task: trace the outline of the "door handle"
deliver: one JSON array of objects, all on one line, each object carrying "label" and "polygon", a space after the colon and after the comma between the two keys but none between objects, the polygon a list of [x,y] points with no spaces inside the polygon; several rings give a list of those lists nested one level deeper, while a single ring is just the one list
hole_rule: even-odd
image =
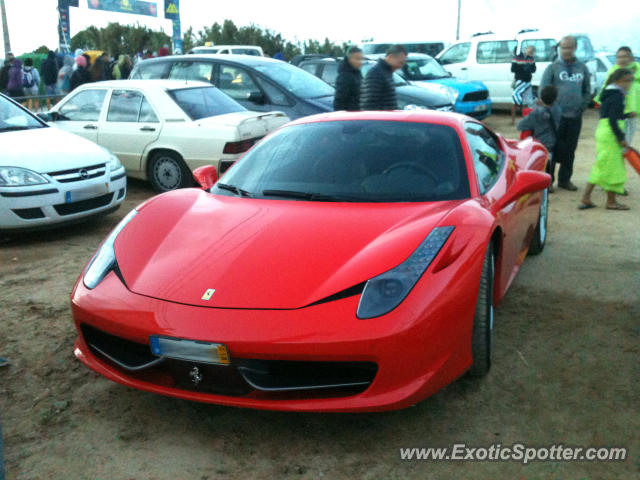
[{"label": "door handle", "polygon": [[462,67],[463,68],[459,69],[465,71],[469,69],[466,67]]},{"label": "door handle", "polygon": [[96,125],[88,124],[83,127],[83,128],[89,130],[97,130],[97,126]]},{"label": "door handle", "polygon": [[146,126],[140,128],[140,131],[152,132],[156,131],[156,129],[152,127]]}]

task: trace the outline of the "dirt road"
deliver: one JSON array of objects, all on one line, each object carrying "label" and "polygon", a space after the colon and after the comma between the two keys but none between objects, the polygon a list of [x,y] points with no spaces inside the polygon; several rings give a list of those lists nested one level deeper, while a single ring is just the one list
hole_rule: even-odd
[{"label": "dirt road", "polygon": [[[605,212],[602,191],[593,196],[601,208],[580,213],[576,208],[580,194],[561,191],[551,196],[550,235],[544,254],[527,260],[497,313],[495,361],[489,376],[479,381],[465,377],[413,408],[382,414],[300,414],[253,411],[186,402],[128,389],[91,373],[72,356],[75,335],[68,304],[72,284],[102,238],[126,212],[153,193],[146,184],[132,181],[125,206],[114,215],[62,230],[0,240],[0,355],[12,358],[12,366],[0,370],[0,418],[4,434],[8,479],[277,479],[356,478],[379,479],[421,478],[430,479],[640,479],[640,373],[639,366],[640,304],[640,177],[629,169],[631,196],[624,200],[634,209],[628,212]],[[447,446],[461,442],[474,447],[521,442],[537,446],[553,444],[629,446],[631,458],[623,463],[575,463],[541,462],[523,466],[517,463],[464,462],[401,462],[399,447]],[[596,112],[588,112],[578,153],[575,180],[582,188],[595,156]],[[506,116],[494,116],[486,122],[508,137],[516,135]]]}]

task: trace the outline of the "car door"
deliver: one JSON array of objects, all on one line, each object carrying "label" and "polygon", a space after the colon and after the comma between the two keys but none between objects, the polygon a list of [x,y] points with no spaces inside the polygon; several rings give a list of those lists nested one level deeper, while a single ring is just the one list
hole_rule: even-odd
[{"label": "car door", "polygon": [[249,110],[269,112],[275,109],[269,102],[269,98],[261,89],[248,69],[240,66],[223,63],[219,63],[218,68],[216,86],[227,95],[238,102]]},{"label": "car door", "polygon": [[52,111],[54,119],[55,126],[64,130],[81,136],[96,143],[98,142],[98,125],[106,100],[108,88],[92,88],[90,89],[84,89],[72,94],[66,101]]},{"label": "car door", "polygon": [[148,145],[156,140],[160,133],[162,126],[161,120],[145,95],[139,90],[122,88],[112,90],[108,103],[106,114],[100,123],[98,133],[98,143],[112,152],[119,158],[128,172],[136,172],[141,170],[141,161],[143,153]]},{"label": "car door", "polygon": [[468,64],[471,48],[471,42],[464,42],[453,45],[446,50],[439,56],[438,60],[444,68],[454,76],[462,80],[469,80]]},{"label": "car door", "polygon": [[475,54],[475,64],[471,72],[473,79],[484,83],[489,90],[492,101],[496,103],[511,103],[513,74],[511,72],[511,65],[516,47],[518,43],[516,40],[489,40],[489,41],[478,42]]},{"label": "car door", "polygon": [[337,79],[338,73],[338,64],[335,62],[331,63],[326,63],[323,68],[320,77],[321,79],[333,87],[335,87]]}]

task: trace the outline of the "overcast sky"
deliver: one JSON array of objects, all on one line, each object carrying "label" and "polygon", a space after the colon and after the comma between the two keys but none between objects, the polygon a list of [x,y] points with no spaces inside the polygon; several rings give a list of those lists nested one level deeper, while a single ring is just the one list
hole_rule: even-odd
[{"label": "overcast sky", "polygon": [[[326,36],[335,41],[359,41],[373,36],[376,40],[454,40],[457,0],[396,0],[392,2],[378,2],[354,0],[325,0],[317,2],[318,8],[314,10],[311,2],[284,0],[273,1],[255,0],[180,0],[183,31],[191,25],[196,30],[228,18],[238,25],[253,23],[282,33],[286,38],[303,40],[309,38],[322,39]],[[492,30],[498,33],[510,34],[522,28],[539,28],[559,33],[572,32],[587,32],[591,37],[595,47],[613,49],[622,44],[630,44],[637,54],[640,50],[640,2],[636,0],[462,0],[461,37],[465,38],[474,32]],[[19,54],[31,51],[43,44],[57,48],[57,0],[5,0],[8,18],[12,51]],[[154,28],[161,28],[171,35],[171,22],[149,17],[88,10],[86,0],[80,0],[80,8],[71,8],[71,35],[91,25],[104,26],[109,22],[138,23]],[[0,41],[0,55],[4,58],[4,47]],[[161,12],[164,0],[157,0]]]}]

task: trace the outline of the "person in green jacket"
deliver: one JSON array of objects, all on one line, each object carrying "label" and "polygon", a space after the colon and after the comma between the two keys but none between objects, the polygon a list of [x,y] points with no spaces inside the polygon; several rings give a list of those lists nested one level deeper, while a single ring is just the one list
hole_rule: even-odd
[{"label": "person in green jacket", "polygon": [[634,72],[624,68],[619,68],[610,75],[600,96],[601,101],[600,120],[595,134],[597,159],[592,169],[579,209],[589,209],[596,206],[591,199],[591,195],[596,185],[602,187],[607,194],[606,208],[610,210],[629,210],[629,207],[617,202],[617,195],[624,194],[624,187],[627,178],[623,155],[624,151],[628,146],[625,136],[625,118],[634,117],[636,113],[625,113],[625,98],[632,87],[634,80]]},{"label": "person in green jacket", "polygon": [[[607,74],[607,80],[605,86],[609,79],[614,72],[621,68],[625,68],[632,71],[634,79],[630,89],[626,96],[625,103],[625,113],[633,113],[637,114],[626,119],[626,142],[631,145],[637,128],[637,116],[640,115],[640,63],[635,60],[631,48],[627,46],[621,46],[616,53],[616,64],[611,68]],[[595,99],[596,103],[601,103],[601,96],[604,90],[604,86],[603,89]]]}]

